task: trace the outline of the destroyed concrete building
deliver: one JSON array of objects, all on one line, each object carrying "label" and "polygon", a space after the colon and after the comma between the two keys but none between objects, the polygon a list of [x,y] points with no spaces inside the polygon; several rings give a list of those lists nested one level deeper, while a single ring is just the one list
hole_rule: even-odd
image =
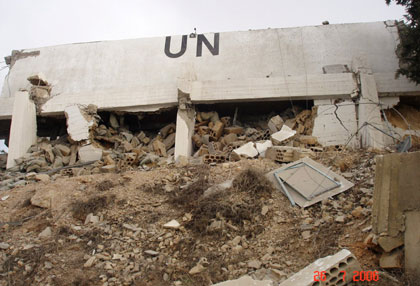
[{"label": "destroyed concrete building", "polygon": [[[6,172],[0,174],[1,201],[15,209],[21,197],[32,206],[50,211],[58,225],[71,225],[71,230],[58,229],[50,223],[34,239],[48,239],[57,233],[62,244],[79,242],[95,248],[83,257],[83,269],[97,268],[107,285],[117,285],[117,277],[129,285],[149,272],[149,265],[165,264],[161,278],[172,285],[183,285],[179,278],[186,274],[196,278],[210,269],[218,274],[200,285],[344,285],[356,280],[346,272],[365,272],[367,266],[377,265],[383,269],[406,269],[407,275],[420,276],[420,246],[417,227],[420,214],[418,152],[420,145],[420,87],[402,76],[395,78],[399,60],[395,52],[399,40],[397,22],[381,22],[177,36],[158,38],[74,44],[15,51],[5,60],[10,68],[0,98],[0,138],[5,139],[9,147]],[[36,272],[26,266],[10,240],[0,244],[9,256],[0,256],[0,263],[14,269],[7,273],[16,279],[30,279]],[[363,249],[379,259],[376,264],[358,260],[366,254],[349,252],[361,247],[338,240],[360,236]],[[310,245],[312,264],[290,263],[297,249]],[[368,271],[372,279],[395,282],[394,276],[381,271]],[[105,247],[90,236],[84,238],[81,232],[93,230],[109,244]],[[133,252],[130,243],[140,239],[148,242]],[[74,215],[59,213],[61,205],[67,205]],[[263,166],[264,174],[248,168],[249,164]],[[116,204],[109,210],[99,210],[98,205],[106,209],[109,197]],[[199,251],[199,257],[184,255],[193,248]],[[209,241],[200,238],[215,233],[220,236]],[[75,200],[90,211],[74,209]],[[271,228],[266,237],[260,241],[264,227]],[[314,280],[314,272],[324,273],[319,280]],[[30,189],[32,182],[41,186],[39,190]],[[145,227],[142,215],[143,208],[147,209]],[[109,179],[93,184],[101,175]],[[256,257],[243,253],[251,249],[256,253]],[[131,260],[144,262],[145,270]],[[113,189],[113,195],[97,195]],[[20,263],[12,267],[11,257]],[[44,270],[54,267],[46,262]],[[233,259],[219,260],[232,254]],[[211,167],[215,173],[210,183]],[[45,272],[35,277],[41,281]],[[336,233],[345,230],[354,233]]]},{"label": "destroyed concrete building", "polygon": [[[372,23],[335,25],[208,34],[195,37],[185,35],[170,37],[74,44],[15,51],[7,60],[10,66],[10,71],[5,81],[0,99],[0,135],[9,144],[8,168],[15,166],[15,160],[23,156],[38,137],[54,137],[67,133],[83,146],[92,143],[88,139],[89,120],[80,121],[76,105],[81,107],[96,106],[98,112],[106,115],[102,121],[107,127],[127,129],[138,132],[153,125],[145,116],[151,111],[161,115],[161,121],[153,119],[155,131],[170,123],[176,124],[176,133],[168,141],[175,140],[175,149],[171,151],[176,156],[192,156],[197,150],[208,155],[207,162],[229,160],[229,152],[240,146],[232,144],[228,153],[217,145],[215,153],[200,149],[202,138],[194,138],[194,134],[209,134],[209,141],[217,141],[223,135],[234,133],[240,136],[247,130],[231,130],[242,120],[241,114],[268,113],[275,115],[291,107],[292,116],[284,118],[285,125],[297,130],[299,134],[314,136],[321,146],[340,145],[381,148],[401,142],[408,135],[415,135],[417,131],[409,126],[393,126],[387,121],[386,110],[401,103],[417,101],[420,88],[405,77],[394,77],[399,63],[395,51],[398,41],[398,27],[394,21]],[[308,110],[313,122],[306,126],[295,117],[302,110]],[[276,127],[263,126],[269,134],[254,136],[254,141],[268,139]],[[199,111],[215,111],[221,113],[219,117],[199,118]],[[153,148],[160,155],[169,150],[163,150],[162,139]],[[231,143],[238,138],[228,137]]]}]

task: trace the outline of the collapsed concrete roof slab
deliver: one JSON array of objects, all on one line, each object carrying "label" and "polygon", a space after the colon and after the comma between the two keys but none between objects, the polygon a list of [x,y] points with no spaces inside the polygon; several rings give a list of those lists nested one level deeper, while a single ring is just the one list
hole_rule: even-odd
[{"label": "collapsed concrete roof slab", "polygon": [[262,100],[275,100],[304,99],[308,98],[313,99],[331,98],[338,97],[347,97],[357,89],[357,83],[351,73],[343,73],[339,74],[309,74],[297,76],[280,77],[233,80],[192,82],[191,100],[195,103],[211,103],[223,101],[239,101]]},{"label": "collapsed concrete roof slab", "polygon": [[[394,75],[398,67],[398,59],[395,53],[395,47],[398,41],[398,29],[392,21],[382,22],[331,25],[280,29],[271,29],[237,32],[209,33],[192,39],[186,35],[178,36],[72,44],[23,50],[19,53],[32,56],[18,56],[14,53],[10,72],[4,84],[1,97],[0,118],[11,118],[13,102],[10,98],[19,90],[29,88],[28,77],[36,73],[43,73],[52,87],[50,100],[43,105],[41,115],[62,114],[65,107],[71,103],[94,104],[101,110],[147,110],[177,104],[177,89],[179,80],[191,81],[195,87],[191,98],[193,102],[210,102],[230,100],[285,100],[301,98],[310,99],[340,97],[350,92],[355,84],[350,80],[351,74],[323,74],[323,67],[337,64],[349,66],[355,72],[361,66],[370,69],[377,80],[379,93],[391,94],[420,92],[420,88],[403,77],[395,79]],[[211,44],[203,45],[203,38]]]}]

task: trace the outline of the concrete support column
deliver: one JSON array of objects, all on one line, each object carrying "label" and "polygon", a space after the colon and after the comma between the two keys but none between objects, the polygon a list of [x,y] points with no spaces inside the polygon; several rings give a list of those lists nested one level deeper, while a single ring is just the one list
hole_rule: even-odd
[{"label": "concrete support column", "polygon": [[23,92],[17,92],[15,95],[15,101],[14,101],[12,118],[10,131],[9,148],[7,164],[7,168],[14,167],[16,164],[14,160],[26,154],[29,147],[37,142],[37,137],[36,108],[32,100],[29,97],[29,93],[25,91]]},{"label": "concrete support column", "polygon": [[[359,101],[358,114],[358,128],[361,128],[366,122],[378,128],[384,130],[383,125],[381,117],[381,110],[379,104],[378,92],[377,89],[375,79],[373,74],[367,73],[362,71],[360,74],[361,92],[361,96]],[[371,126],[368,125],[363,127],[360,131],[360,141],[361,147],[365,147],[382,148],[385,146],[384,138],[384,134],[378,130]]]},{"label": "concrete support column", "polygon": [[178,99],[179,103],[177,115],[176,126],[175,149],[175,160],[177,160],[179,156],[184,156],[188,157],[191,156],[193,147],[192,142],[192,136],[194,135],[195,117],[195,111],[191,103],[189,95],[179,91]]}]

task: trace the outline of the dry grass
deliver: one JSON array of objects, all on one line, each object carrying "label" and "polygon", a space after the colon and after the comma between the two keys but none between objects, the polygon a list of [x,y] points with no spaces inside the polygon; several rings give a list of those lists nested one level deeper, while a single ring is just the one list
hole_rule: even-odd
[{"label": "dry grass", "polygon": [[78,201],[72,204],[72,208],[73,216],[78,219],[84,221],[86,217],[89,213],[94,213],[101,209],[106,208],[109,204],[115,200],[115,195],[111,195],[107,196],[96,196],[91,198],[87,201]]}]

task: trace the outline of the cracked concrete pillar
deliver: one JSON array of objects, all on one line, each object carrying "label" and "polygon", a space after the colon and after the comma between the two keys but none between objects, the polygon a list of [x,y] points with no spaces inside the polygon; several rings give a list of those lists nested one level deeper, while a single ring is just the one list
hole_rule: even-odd
[{"label": "cracked concrete pillar", "polygon": [[180,156],[184,156],[189,157],[192,153],[192,137],[194,133],[195,117],[195,111],[190,99],[189,94],[184,93],[179,90],[178,93],[178,102],[179,102],[177,115],[176,126],[175,151],[175,160]]},{"label": "cracked concrete pillar", "polygon": [[[384,134],[372,126],[374,126],[383,130],[383,125],[381,117],[381,109],[379,103],[378,90],[377,92],[376,82],[373,74],[361,71],[360,75],[361,93],[358,110],[358,128],[361,128],[359,135],[361,147],[371,147],[379,149],[385,147]],[[369,125],[362,127],[365,123],[369,123]]]},{"label": "cracked concrete pillar", "polygon": [[34,102],[29,98],[29,93],[25,91],[21,92],[20,91],[15,93],[15,98],[13,108],[12,119],[10,131],[9,148],[7,163],[7,169],[14,167],[16,164],[14,160],[26,154],[30,146],[36,143],[37,138],[36,108]]}]

